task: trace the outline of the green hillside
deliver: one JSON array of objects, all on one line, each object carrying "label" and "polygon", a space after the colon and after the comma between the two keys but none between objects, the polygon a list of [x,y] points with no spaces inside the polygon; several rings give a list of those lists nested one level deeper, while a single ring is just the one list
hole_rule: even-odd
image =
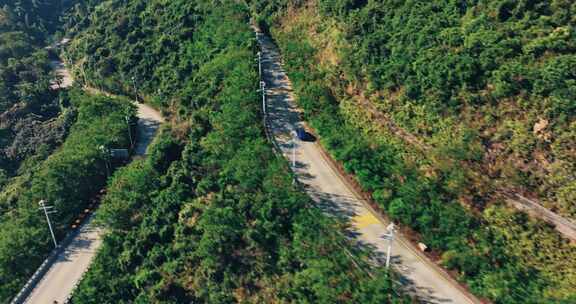
[{"label": "green hillside", "polygon": [[[53,219],[57,238],[62,239],[80,214],[104,193],[94,218],[106,233],[97,255],[72,295],[72,303],[417,303],[405,287],[413,286],[394,271],[375,266],[374,252],[352,235],[350,225],[323,213],[297,182],[286,160],[275,152],[264,131],[257,60],[259,49],[251,23],[260,27],[279,47],[303,117],[320,144],[388,218],[399,224],[408,239],[428,245],[427,254],[474,295],[494,304],[576,302],[576,242],[564,238],[553,226],[510,207],[504,199],[506,193],[520,193],[565,218],[576,219],[576,4],[569,0],[406,0],[221,0],[211,1],[189,0],[0,0],[0,303],[9,302],[53,248],[45,220],[37,208],[38,200],[45,199],[59,211]],[[136,116],[135,98],[160,110],[166,120],[146,156],[108,166],[100,147],[128,148],[132,135],[128,121]],[[75,87],[59,90],[50,87],[55,78],[50,62],[60,56],[75,77]],[[62,50],[48,51],[45,47],[64,37],[71,38]],[[105,92],[124,97],[107,97],[92,92]]]},{"label": "green hillside", "polygon": [[[303,48],[320,64],[323,80],[333,95],[351,108],[361,99],[370,101],[397,126],[410,133],[429,149],[429,157],[440,164],[438,174],[456,171],[462,163],[482,177],[465,172],[455,183],[467,183],[466,198],[481,207],[488,203],[484,197],[491,192],[485,188],[495,186],[517,189],[540,198],[546,207],[568,216],[576,217],[574,163],[576,100],[576,59],[575,6],[572,1],[496,1],[409,1],[401,4],[395,1],[311,1],[308,9],[300,8],[289,1],[255,2],[254,10],[261,13],[262,20],[281,25],[287,35],[303,35],[308,38]],[[385,137],[391,130],[369,130],[376,137]],[[360,115],[361,110],[351,109],[345,115]]]},{"label": "green hillside", "polygon": [[115,100],[88,96],[78,89],[66,90],[56,90],[50,87],[55,78],[50,65],[50,54],[44,47],[57,27],[60,1],[0,1],[0,302],[5,303],[16,294],[52,249],[52,243],[45,219],[38,209],[38,202],[43,199],[56,208],[58,215],[53,221],[57,238],[62,239],[72,223],[105,184],[104,156],[98,149],[99,145],[127,147],[129,140],[125,117],[134,115],[134,109],[124,100]]},{"label": "green hillside", "polygon": [[[161,106],[172,119],[171,126],[164,131],[148,159],[136,162],[117,173],[109,185],[108,193],[98,214],[99,221],[111,230],[100,253],[73,298],[74,303],[112,303],[131,302],[154,303],[263,303],[286,302],[321,303],[411,303],[397,293],[395,284],[386,272],[370,270],[364,253],[353,247],[341,233],[338,224],[322,215],[311,203],[309,198],[294,186],[286,161],[275,156],[265,138],[260,116],[254,34],[250,28],[247,8],[232,1],[223,1],[216,6],[198,1],[105,1],[95,9],[88,27],[79,32],[70,50],[73,58],[91,60],[86,72],[91,84],[133,95],[130,75],[138,75],[138,85],[145,93],[145,99]],[[102,73],[111,61],[114,69]]]},{"label": "green hillside", "polygon": [[344,166],[390,217],[411,227],[423,242],[432,247],[441,257],[441,263],[451,270],[477,294],[499,303],[568,303],[575,300],[576,281],[575,246],[563,238],[548,225],[508,208],[498,195],[502,190],[514,190],[540,199],[545,207],[569,217],[574,217],[576,124],[575,39],[574,3],[567,1],[249,1],[260,26],[271,34],[280,48],[306,118],[320,135],[323,144]]}]

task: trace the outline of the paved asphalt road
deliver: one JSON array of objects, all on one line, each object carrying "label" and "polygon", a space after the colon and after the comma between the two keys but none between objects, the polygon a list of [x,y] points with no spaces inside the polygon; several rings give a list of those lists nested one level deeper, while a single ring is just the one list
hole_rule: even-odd
[{"label": "paved asphalt road", "polygon": [[[56,260],[25,302],[29,304],[52,304],[56,301],[61,304],[65,302],[68,296],[72,293],[75,286],[81,279],[84,273],[89,267],[92,260],[95,256],[102,242],[101,238],[103,234],[102,230],[91,225],[92,219],[90,219],[80,228],[80,232],[65,249],[61,252]],[[163,121],[162,116],[155,109],[143,104],[137,104],[138,108],[138,136],[135,151],[136,155],[145,155],[147,147],[152,141],[160,125]],[[55,63],[56,73],[63,76],[61,87],[71,86],[72,82],[70,75],[65,69],[62,64]]]},{"label": "paved asphalt road", "polygon": [[91,262],[102,242],[101,237],[103,231],[91,225],[92,218],[82,226],[79,233],[73,240],[60,254],[52,266],[39,283],[25,302],[32,304],[52,304],[56,301],[63,304],[71,293],[76,283],[80,281],[84,272],[88,269]]},{"label": "paved asphalt road", "polygon": [[[348,220],[360,245],[373,248],[379,259],[384,257],[389,242],[382,237],[387,233],[386,228],[387,224],[375,215],[372,211],[344,181],[337,171],[326,160],[315,142],[300,142],[296,141],[296,173],[300,182],[304,184],[309,194],[325,211]],[[392,265],[402,276],[404,285],[409,292],[416,293],[423,302],[451,304],[481,303],[466,292],[436,266],[417,253],[415,248],[410,245],[401,236],[393,243],[392,256]],[[292,159],[293,131],[295,127],[302,126],[294,100],[291,85],[281,65],[281,59],[277,49],[267,36],[257,33],[258,39],[262,48],[263,74],[267,90],[267,120],[272,133],[286,158]]]}]

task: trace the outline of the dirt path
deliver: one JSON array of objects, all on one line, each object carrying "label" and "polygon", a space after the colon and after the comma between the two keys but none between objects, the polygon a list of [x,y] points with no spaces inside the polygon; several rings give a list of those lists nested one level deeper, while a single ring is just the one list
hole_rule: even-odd
[{"label": "dirt path", "polygon": [[50,63],[55,73],[58,78],[51,84],[51,88],[54,89],[67,88],[73,85],[73,79],[69,70],[64,66],[63,62],[54,60],[53,59]]}]

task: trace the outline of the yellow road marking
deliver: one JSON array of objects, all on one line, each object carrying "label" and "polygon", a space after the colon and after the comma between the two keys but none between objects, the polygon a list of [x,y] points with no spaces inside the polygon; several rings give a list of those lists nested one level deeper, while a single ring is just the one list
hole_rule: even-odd
[{"label": "yellow road marking", "polygon": [[372,213],[368,212],[361,215],[354,217],[353,221],[358,229],[361,229],[370,225],[380,223],[380,222]]}]

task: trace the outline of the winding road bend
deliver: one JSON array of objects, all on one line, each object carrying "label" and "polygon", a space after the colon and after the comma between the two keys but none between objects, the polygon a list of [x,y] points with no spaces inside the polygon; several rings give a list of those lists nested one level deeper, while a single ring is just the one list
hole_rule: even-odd
[{"label": "winding road bend", "polygon": [[[378,260],[385,256],[388,242],[385,238],[387,223],[373,211],[347,183],[335,168],[331,165],[315,142],[296,142],[295,152],[297,161],[295,171],[298,178],[314,201],[329,214],[349,221],[351,225],[351,233],[361,246],[373,248]],[[397,235],[392,248],[392,265],[401,275],[404,286],[408,292],[418,297],[423,303],[451,304],[481,303],[438,267],[422,255],[400,235]],[[267,90],[267,124],[272,135],[285,157],[289,159],[293,157],[292,134],[295,127],[305,125],[299,119],[299,112],[294,99],[291,83],[283,69],[279,52],[276,47],[268,37],[256,30],[262,53],[263,76]]]},{"label": "winding road bend", "polygon": [[[91,217],[80,229],[69,245],[62,249],[54,263],[35,287],[28,298],[23,302],[29,304],[40,304],[65,303],[84,274],[88,269],[93,258],[95,257],[102,242],[103,230],[91,224],[93,219]],[[138,134],[137,143],[135,149],[135,154],[141,156],[146,155],[147,148],[154,138],[159,127],[164,120],[158,111],[149,106],[135,102],[138,108]],[[59,87],[64,88],[72,85],[73,80],[69,73],[61,62],[53,62],[56,74],[62,77]]]}]

